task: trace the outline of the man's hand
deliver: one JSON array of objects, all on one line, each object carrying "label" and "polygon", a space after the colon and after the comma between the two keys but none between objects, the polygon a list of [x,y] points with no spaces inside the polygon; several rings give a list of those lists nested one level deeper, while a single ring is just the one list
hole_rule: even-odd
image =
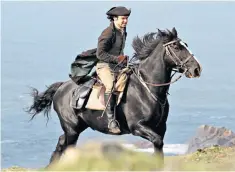
[{"label": "man's hand", "polygon": [[125,55],[121,55],[119,56],[118,57],[118,63],[127,63],[127,58],[129,57]]}]

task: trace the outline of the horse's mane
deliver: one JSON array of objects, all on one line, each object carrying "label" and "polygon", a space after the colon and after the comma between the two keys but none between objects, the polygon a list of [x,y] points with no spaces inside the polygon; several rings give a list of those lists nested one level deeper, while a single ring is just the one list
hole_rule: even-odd
[{"label": "horse's mane", "polygon": [[175,38],[174,37],[173,34],[168,30],[159,30],[158,28],[158,32],[151,32],[144,35],[142,39],[137,36],[133,39],[132,46],[135,51],[134,54],[133,58],[136,60],[141,60],[139,61],[146,59],[156,47],[162,39],[165,42],[170,41]]}]

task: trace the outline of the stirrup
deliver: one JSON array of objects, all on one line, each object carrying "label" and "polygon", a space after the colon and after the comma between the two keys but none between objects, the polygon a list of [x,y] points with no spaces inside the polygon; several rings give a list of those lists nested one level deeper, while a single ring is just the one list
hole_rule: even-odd
[{"label": "stirrup", "polygon": [[108,128],[110,128],[110,124],[113,122],[117,122],[116,123],[118,126],[120,131],[120,125],[118,121],[114,119],[113,119],[109,121]]}]

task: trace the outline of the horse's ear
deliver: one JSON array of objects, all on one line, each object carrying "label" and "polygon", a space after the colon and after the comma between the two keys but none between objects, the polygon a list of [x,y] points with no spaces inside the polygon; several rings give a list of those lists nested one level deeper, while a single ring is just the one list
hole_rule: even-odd
[{"label": "horse's ear", "polygon": [[175,28],[176,27],[173,27],[172,32],[173,35],[176,39],[178,36],[177,32]]},{"label": "horse's ear", "polygon": [[170,30],[168,29],[166,29],[167,33],[169,36],[173,36]]},{"label": "horse's ear", "polygon": [[163,36],[163,32],[159,29],[157,29],[158,31],[158,35]]}]

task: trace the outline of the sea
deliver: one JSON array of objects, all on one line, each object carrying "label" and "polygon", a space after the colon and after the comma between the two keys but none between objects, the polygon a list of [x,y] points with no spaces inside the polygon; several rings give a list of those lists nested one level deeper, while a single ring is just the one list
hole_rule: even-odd
[{"label": "sea", "polygon": [[[56,113],[52,110],[49,122],[41,113],[31,122],[30,117],[24,110],[33,102],[29,94],[31,86],[43,91],[54,82],[69,80],[70,66],[77,55],[83,51],[96,47],[98,37],[104,28],[108,26],[109,22],[105,14],[113,6],[125,6],[132,10],[127,29],[128,35],[124,54],[133,55],[132,41],[136,35],[140,37],[149,32],[155,32],[159,29],[171,29],[175,27],[180,38],[188,44],[189,48],[195,55],[201,64],[203,69],[201,77],[194,79],[183,77],[170,87],[169,96],[170,110],[167,125],[167,130],[164,141],[164,154],[169,155],[184,154],[187,149],[187,143],[193,136],[200,125],[210,125],[228,128],[235,132],[235,88],[235,78],[234,74],[235,58],[235,21],[235,2],[229,1],[216,1],[212,2],[196,1],[105,1],[1,1],[1,8],[1,168],[7,168],[13,166],[17,166],[29,168],[36,168],[46,166],[61,134],[62,130]],[[122,141],[129,148],[144,139],[131,135],[117,136],[105,135],[87,128],[80,136],[77,144],[83,144],[87,142],[99,140]],[[153,152],[151,148],[139,148],[138,151]]]}]

